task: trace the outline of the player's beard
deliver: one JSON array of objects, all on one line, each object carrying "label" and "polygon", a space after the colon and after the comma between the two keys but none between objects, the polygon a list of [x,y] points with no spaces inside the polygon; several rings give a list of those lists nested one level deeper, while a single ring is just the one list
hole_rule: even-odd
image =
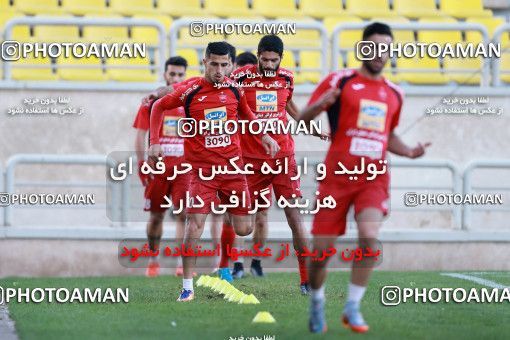
[{"label": "player's beard", "polygon": [[271,72],[276,73],[278,70],[280,66],[280,62],[275,68],[264,68],[262,64],[259,61],[258,67],[262,74],[265,76],[266,71],[267,72]]},{"label": "player's beard", "polygon": [[375,76],[380,75],[382,72],[384,68],[384,65],[379,69],[374,68],[370,62],[371,61],[364,61],[363,64],[366,70],[371,74]]}]

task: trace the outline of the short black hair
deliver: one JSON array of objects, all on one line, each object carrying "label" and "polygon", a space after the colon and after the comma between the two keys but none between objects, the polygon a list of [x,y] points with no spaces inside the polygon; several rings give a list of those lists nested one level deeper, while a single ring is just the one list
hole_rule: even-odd
[{"label": "short black hair", "polygon": [[236,58],[236,50],[235,46],[231,45],[232,44],[227,43],[229,46],[229,56],[231,60],[232,64],[233,64]]},{"label": "short black hair", "polygon": [[250,64],[257,64],[257,58],[253,53],[249,52],[244,52],[242,53],[241,53],[236,57],[235,62],[238,67],[241,67]]},{"label": "short black hair", "polygon": [[267,35],[263,37],[262,37],[258,45],[258,49],[257,52],[259,55],[263,52],[276,52],[281,57],[283,53],[284,47],[283,41],[277,36],[275,35]]},{"label": "short black hair", "polygon": [[388,35],[393,39],[393,35],[390,27],[386,24],[378,22],[375,22],[368,25],[364,28],[363,33],[362,39],[365,40],[374,34]]},{"label": "short black hair", "polygon": [[230,58],[232,58],[231,53],[232,55],[232,48],[233,46],[223,41],[219,41],[221,42],[212,42],[208,43],[205,53],[205,56],[208,57],[212,54],[219,55],[229,55]]},{"label": "short black hair", "polygon": [[186,70],[188,66],[187,60],[184,58],[180,56],[172,56],[174,57],[170,57],[165,63],[165,70],[167,69],[169,65],[179,66],[183,66]]}]

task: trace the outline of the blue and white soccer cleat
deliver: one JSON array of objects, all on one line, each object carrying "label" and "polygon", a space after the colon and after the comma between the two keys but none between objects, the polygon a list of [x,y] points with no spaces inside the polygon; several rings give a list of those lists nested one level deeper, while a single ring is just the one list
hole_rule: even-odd
[{"label": "blue and white soccer cleat", "polygon": [[310,295],[311,288],[308,282],[305,282],[300,284],[300,290],[302,295]]},{"label": "blue and white soccer cleat", "polygon": [[261,262],[262,261],[253,259],[251,265],[250,271],[253,276],[256,277],[261,277],[259,278],[265,277],[261,264]]},{"label": "blue and white soccer cleat", "polygon": [[324,306],[325,304],[325,300],[315,301],[314,302],[311,298],[309,314],[309,328],[310,332],[315,333],[325,333],[327,330],[327,326],[325,316]]},{"label": "blue and white soccer cleat", "polygon": [[185,302],[190,301],[194,299],[194,292],[195,291],[191,290],[182,289],[180,293],[179,298],[176,300],[179,302]]},{"label": "blue and white soccer cleat", "polygon": [[369,327],[364,320],[360,311],[359,305],[352,301],[348,301],[345,306],[343,311],[342,322],[345,328],[350,328],[353,332],[360,333],[364,333],[368,331]]},{"label": "blue and white soccer cleat", "polygon": [[234,265],[233,272],[232,270],[232,275],[234,279],[240,279],[244,277],[244,268],[242,263],[235,262]]},{"label": "blue and white soccer cleat", "polygon": [[233,278],[229,268],[227,267],[225,268],[219,268],[218,273],[220,279],[224,280],[230,283],[233,281]]}]

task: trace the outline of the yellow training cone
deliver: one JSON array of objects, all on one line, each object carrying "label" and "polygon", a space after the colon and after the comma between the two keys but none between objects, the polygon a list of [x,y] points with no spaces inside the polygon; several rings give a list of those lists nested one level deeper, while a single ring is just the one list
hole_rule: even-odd
[{"label": "yellow training cone", "polygon": [[252,294],[248,295],[247,294],[244,298],[239,301],[240,304],[258,304],[260,303],[256,297]]},{"label": "yellow training cone", "polygon": [[206,287],[210,287],[211,286],[213,281],[213,277],[209,276],[206,276],[205,280],[204,278],[204,284],[202,284]]},{"label": "yellow training cone", "polygon": [[234,294],[229,298],[229,302],[238,302],[246,295],[243,292],[239,291]]},{"label": "yellow training cone", "polygon": [[215,282],[211,287],[213,291],[218,292],[223,288],[224,284],[227,281],[221,280],[219,280]]},{"label": "yellow training cone", "polygon": [[265,312],[258,312],[252,321],[254,323],[275,323],[276,321],[272,315],[268,312],[264,311]]},{"label": "yellow training cone", "polygon": [[240,291],[238,290],[233,286],[231,286],[231,287],[226,293],[224,297],[224,299],[230,299],[230,297],[231,297],[238,292]]},{"label": "yellow training cone", "polygon": [[225,294],[233,288],[233,286],[229,283],[225,281],[226,282],[220,290],[219,293],[221,294]]},{"label": "yellow training cone", "polygon": [[220,293],[222,290],[231,286],[228,282],[224,280],[220,280],[220,282],[219,283],[215,285],[215,289],[214,290],[218,293]]},{"label": "yellow training cone", "polygon": [[221,280],[220,279],[216,277],[210,277],[208,281],[207,282],[206,286],[211,288],[217,283]]},{"label": "yellow training cone", "polygon": [[207,281],[207,278],[210,277],[206,275],[202,275],[197,281],[197,286],[204,286]]}]

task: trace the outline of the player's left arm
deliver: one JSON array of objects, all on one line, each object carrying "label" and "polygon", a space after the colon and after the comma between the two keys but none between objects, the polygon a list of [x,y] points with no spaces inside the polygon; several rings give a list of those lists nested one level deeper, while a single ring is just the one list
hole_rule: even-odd
[{"label": "player's left arm", "polygon": [[423,143],[419,143],[415,147],[411,147],[404,143],[400,137],[395,132],[395,128],[398,126],[402,109],[403,100],[402,99],[403,95],[400,90],[398,92],[399,100],[400,104],[398,108],[392,118],[389,128],[390,132],[388,140],[387,149],[388,151],[397,155],[413,159],[418,158],[424,155],[427,147],[432,144],[429,142]]},{"label": "player's left arm", "polygon": [[[290,99],[287,103],[286,107],[286,111],[289,115],[291,117],[296,121],[300,121],[300,116],[298,107],[292,99]],[[312,135],[320,138],[323,140],[329,140],[330,136],[328,134],[320,133],[314,131]]]},{"label": "player's left arm", "polygon": [[398,135],[392,131],[389,136],[388,142],[388,146],[387,150],[397,155],[405,157],[415,159],[413,158],[418,158],[424,155],[426,151],[426,148],[432,144],[430,142],[422,143],[418,143],[415,147],[411,147],[404,143]]}]

